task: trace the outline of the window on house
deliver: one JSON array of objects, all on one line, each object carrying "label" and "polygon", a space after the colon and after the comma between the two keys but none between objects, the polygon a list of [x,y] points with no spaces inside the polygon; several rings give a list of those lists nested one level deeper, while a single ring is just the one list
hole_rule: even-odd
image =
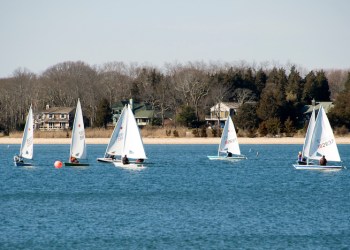
[{"label": "window on house", "polygon": [[49,119],[53,119],[54,117],[54,115],[52,114],[50,114],[48,115]]},{"label": "window on house", "polygon": [[49,122],[49,129],[53,129],[54,127],[54,123],[53,122]]},{"label": "window on house", "polygon": [[64,122],[60,122],[60,127],[61,129],[65,129],[66,123]]},{"label": "window on house", "polygon": [[60,117],[62,119],[66,118],[66,114],[61,114]]}]

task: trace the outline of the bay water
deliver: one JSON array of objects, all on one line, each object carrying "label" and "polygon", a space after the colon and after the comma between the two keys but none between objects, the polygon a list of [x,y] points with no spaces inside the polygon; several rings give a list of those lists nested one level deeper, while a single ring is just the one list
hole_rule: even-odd
[{"label": "bay water", "polygon": [[[211,161],[206,156],[217,154],[217,145],[145,145],[149,163],[143,170],[128,170],[115,167],[111,164],[97,162],[95,158],[103,156],[106,145],[88,145],[89,166],[78,168],[70,167],[54,168],[54,162],[68,160],[70,145],[35,145],[34,167],[13,167],[12,158],[19,150],[20,145],[0,145],[0,249],[346,249],[350,248],[350,173],[348,169],[337,171],[317,171],[295,170],[292,166],[303,145],[241,145],[241,150],[249,159],[237,162]],[[350,166],[350,145],[338,145],[344,165]]]}]

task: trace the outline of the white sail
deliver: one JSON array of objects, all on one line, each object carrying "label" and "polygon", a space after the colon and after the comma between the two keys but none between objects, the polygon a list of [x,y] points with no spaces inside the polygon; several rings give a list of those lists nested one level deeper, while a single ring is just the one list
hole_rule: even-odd
[{"label": "white sail", "polygon": [[28,159],[32,159],[33,157],[33,124],[34,126],[33,117],[32,107],[31,105],[27,116],[24,132],[23,134],[22,141],[20,151],[20,155],[18,156]]},{"label": "white sail", "polygon": [[311,141],[315,125],[315,109],[313,109],[312,114],[310,118],[306,134],[303,147],[303,157],[305,157],[309,158],[310,156],[310,151]]},{"label": "white sail", "polygon": [[107,147],[107,153],[110,155],[114,155],[121,156],[127,155],[128,158],[139,159],[147,159],[139,129],[132,111],[128,104],[123,110],[116,125],[115,130],[112,135],[111,142],[113,137],[113,143]]},{"label": "white sail", "polygon": [[239,155],[241,154],[239,146],[235,129],[234,125],[230,116],[228,116],[226,121],[222,135],[221,140],[218,151],[218,155],[221,152],[230,152],[233,154]]},{"label": "white sail", "polygon": [[124,146],[123,151],[123,155],[127,155],[128,158],[141,159],[147,159],[145,152],[141,135],[139,129],[132,111],[129,105],[128,105],[127,109],[126,122],[126,133]]},{"label": "white sail", "polygon": [[334,136],[333,132],[328,119],[324,110],[322,106],[318,113],[316,121],[313,135],[311,140],[310,153],[310,159],[320,159],[324,154],[328,161],[337,161],[337,162],[341,161],[340,157]]},{"label": "white sail", "polygon": [[80,101],[78,98],[78,101],[75,114],[74,122],[72,132],[72,139],[70,147],[70,156],[73,156],[78,159],[86,159],[87,154],[86,147],[85,138],[85,134],[83,118]]},{"label": "white sail", "polygon": [[124,146],[124,140],[126,133],[126,125],[127,119],[125,118],[127,113],[127,109],[128,108],[124,107],[115,127],[107,147],[105,157],[109,155],[122,155]]}]

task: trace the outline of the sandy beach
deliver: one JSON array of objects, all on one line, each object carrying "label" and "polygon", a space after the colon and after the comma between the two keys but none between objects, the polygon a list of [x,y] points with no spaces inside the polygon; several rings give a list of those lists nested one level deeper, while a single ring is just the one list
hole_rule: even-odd
[{"label": "sandy beach", "polygon": [[[143,138],[144,144],[218,144],[221,138],[174,138],[170,137],[168,138]],[[273,138],[264,137],[250,138],[242,138],[238,138],[240,144],[303,144],[305,138],[295,138],[291,137]],[[71,138],[34,138],[34,144],[70,144]],[[21,144],[21,138],[16,138],[0,137],[0,144]],[[107,144],[110,138],[86,138],[87,144]],[[350,144],[350,137],[337,137],[336,140],[337,144]]]}]

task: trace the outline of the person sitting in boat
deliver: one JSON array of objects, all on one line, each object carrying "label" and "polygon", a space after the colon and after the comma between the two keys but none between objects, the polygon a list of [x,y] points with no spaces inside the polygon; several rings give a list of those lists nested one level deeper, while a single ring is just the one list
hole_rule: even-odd
[{"label": "person sitting in boat", "polygon": [[23,163],[24,162],[22,158],[20,156],[16,155],[14,157],[14,161],[17,163]]},{"label": "person sitting in boat", "polygon": [[325,159],[325,155],[323,155],[319,161],[319,164],[322,166],[326,166],[327,162],[326,157]]},{"label": "person sitting in boat", "polygon": [[232,157],[232,153],[231,152],[227,152],[227,157]]},{"label": "person sitting in boat", "polygon": [[143,163],[144,161],[144,159],[138,159],[137,158],[136,163]]},{"label": "person sitting in boat", "polygon": [[122,158],[122,162],[124,165],[129,164],[129,158],[128,160],[127,155],[126,155]]},{"label": "person sitting in boat", "polygon": [[303,152],[299,151],[298,156],[298,162],[302,162],[303,158],[302,157],[302,153]]},{"label": "person sitting in boat", "polygon": [[78,159],[76,157],[72,156],[70,158],[70,162],[73,163],[79,163]]},{"label": "person sitting in boat", "polygon": [[306,165],[307,163],[306,162],[306,158],[301,156],[303,155],[302,154],[299,150],[298,157],[298,164],[301,165]]}]

